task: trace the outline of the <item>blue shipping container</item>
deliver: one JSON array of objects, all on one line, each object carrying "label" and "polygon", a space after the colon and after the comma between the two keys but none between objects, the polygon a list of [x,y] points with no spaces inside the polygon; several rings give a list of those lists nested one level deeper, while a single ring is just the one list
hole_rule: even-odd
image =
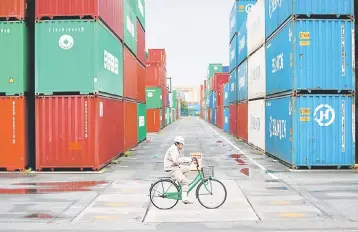
[{"label": "blue shipping container", "polygon": [[222,72],[229,73],[230,71],[230,66],[223,66],[222,68]]},{"label": "blue shipping container", "polygon": [[237,77],[238,95],[238,101],[240,101],[247,100],[248,98],[248,63],[246,59],[238,68]]},{"label": "blue shipping container", "polygon": [[215,109],[211,109],[210,112],[211,112],[210,121],[211,119],[210,123],[214,125],[215,125],[216,119],[215,121],[216,114],[216,110]]},{"label": "blue shipping container", "polygon": [[230,119],[230,112],[229,108],[224,108],[224,131],[228,133],[229,133],[230,127],[230,123],[229,125]]},{"label": "blue shipping container", "polygon": [[238,58],[237,55],[237,45],[238,37],[236,34],[233,39],[230,43],[229,49],[230,48],[229,60],[230,72],[237,67],[238,64],[237,63]]},{"label": "blue shipping container", "polygon": [[226,83],[224,86],[224,106],[227,107],[230,105],[230,96],[229,98],[230,92],[230,83]]},{"label": "blue shipping container", "polygon": [[290,92],[293,90],[354,90],[353,56],[352,49],[352,32],[354,25],[352,21],[336,20],[300,20],[292,21],[286,25],[284,29],[272,38],[266,45],[266,91],[267,95],[282,92]]},{"label": "blue shipping container", "polygon": [[288,96],[279,98],[266,99],[266,151],[278,158],[290,164],[294,167],[331,166],[353,166],[355,162],[354,155],[354,149],[352,125],[352,117],[354,111],[352,103],[352,97],[344,95],[301,95],[297,97]]},{"label": "blue shipping container", "polygon": [[347,15],[354,16],[354,1],[352,0],[312,0],[266,0],[265,6],[266,30],[266,39],[275,31],[292,15]]},{"label": "blue shipping container", "polygon": [[247,33],[246,20],[241,27],[238,33],[237,40],[237,65],[239,65],[246,59],[248,54],[247,45]]},{"label": "blue shipping container", "polygon": [[215,109],[216,107],[217,96],[215,95],[217,95],[216,92],[213,92],[213,103],[212,108]]},{"label": "blue shipping container", "polygon": [[208,100],[209,98],[209,108],[212,108],[213,104],[213,92],[210,92],[209,95]]},{"label": "blue shipping container", "polygon": [[237,96],[238,98],[237,89],[237,69],[235,69],[230,73],[229,82],[229,97],[230,103],[237,102]]},{"label": "blue shipping container", "polygon": [[251,7],[255,4],[257,0],[236,0],[233,7],[229,17],[230,23],[230,41],[231,41],[233,37],[239,30],[241,26],[245,21],[246,23],[247,13],[251,11]]}]

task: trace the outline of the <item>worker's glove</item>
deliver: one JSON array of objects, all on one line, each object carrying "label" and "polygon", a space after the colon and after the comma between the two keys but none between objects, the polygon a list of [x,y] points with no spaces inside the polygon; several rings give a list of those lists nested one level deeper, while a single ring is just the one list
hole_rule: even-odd
[{"label": "worker's glove", "polygon": [[183,157],[181,158],[182,162],[183,163],[191,163],[192,159],[189,157]]}]

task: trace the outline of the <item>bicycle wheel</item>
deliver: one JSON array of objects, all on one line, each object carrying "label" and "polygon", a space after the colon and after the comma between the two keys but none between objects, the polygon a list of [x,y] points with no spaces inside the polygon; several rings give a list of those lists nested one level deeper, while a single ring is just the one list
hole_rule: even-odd
[{"label": "bicycle wheel", "polygon": [[[219,181],[215,179],[205,179],[204,181],[199,184],[196,190],[196,195],[200,204],[204,207],[208,209],[216,209],[222,206],[226,200],[227,196],[227,191],[224,185]],[[209,203],[215,203],[210,207],[208,203],[204,203],[207,198],[205,197],[208,197],[209,201]]]},{"label": "bicycle wheel", "polygon": [[[171,209],[177,204],[179,200],[177,199],[167,198],[169,194],[174,198],[175,198],[180,195],[179,194],[179,188],[176,183],[169,179],[161,179],[156,182],[151,186],[150,191],[150,199],[153,205],[157,208],[163,210],[167,210]],[[156,202],[157,198],[159,200],[163,200],[164,203],[160,203]],[[169,205],[163,206],[165,202]]]}]

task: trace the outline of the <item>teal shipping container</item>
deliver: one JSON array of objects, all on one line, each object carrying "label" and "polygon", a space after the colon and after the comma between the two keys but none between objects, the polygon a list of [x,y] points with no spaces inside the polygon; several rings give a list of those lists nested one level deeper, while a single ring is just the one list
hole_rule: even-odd
[{"label": "teal shipping container", "polygon": [[[222,69],[223,65],[219,63],[217,64],[209,64],[207,72],[207,79],[211,79],[214,75],[214,74],[218,72],[222,72]],[[210,81],[208,83],[210,88]],[[210,89],[209,87],[208,89]]]},{"label": "teal shipping container", "polygon": [[159,87],[147,87],[146,90],[146,99],[147,109],[157,109],[162,108],[162,89]]},{"label": "teal shipping container", "polygon": [[123,13],[124,19],[124,43],[136,56],[137,52],[137,34],[136,19],[135,6],[134,2],[139,0],[124,0],[124,15]]},{"label": "teal shipping container", "polygon": [[146,105],[144,104],[138,103],[137,105],[138,123],[137,121],[138,127],[138,142],[140,142],[146,139],[147,135],[146,124]]}]

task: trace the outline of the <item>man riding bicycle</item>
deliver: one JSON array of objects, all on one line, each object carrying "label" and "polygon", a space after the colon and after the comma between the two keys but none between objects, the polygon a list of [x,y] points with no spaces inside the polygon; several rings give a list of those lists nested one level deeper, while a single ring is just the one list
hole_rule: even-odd
[{"label": "man riding bicycle", "polygon": [[189,199],[188,192],[189,188],[188,183],[189,185],[189,181],[186,175],[190,172],[190,168],[187,166],[180,166],[185,163],[189,163],[193,160],[192,159],[187,157],[179,157],[184,145],[184,139],[182,136],[178,136],[174,138],[174,143],[167,151],[164,158],[164,170],[169,174],[171,178],[179,182],[182,186],[182,200],[184,204],[191,204],[194,202],[190,200]]}]

